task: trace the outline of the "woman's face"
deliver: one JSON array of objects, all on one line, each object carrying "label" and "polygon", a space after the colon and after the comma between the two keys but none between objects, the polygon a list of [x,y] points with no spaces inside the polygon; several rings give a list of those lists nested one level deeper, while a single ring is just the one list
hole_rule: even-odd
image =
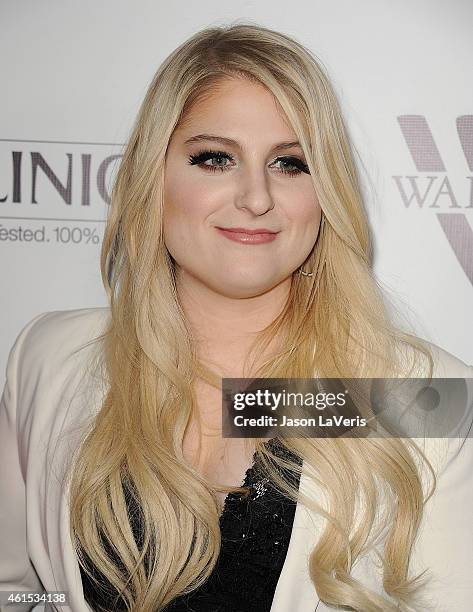
[{"label": "woman's face", "polygon": [[[301,147],[295,143],[298,139],[286,121],[282,110],[269,91],[262,86],[242,79],[228,79],[220,83],[211,97],[196,103],[185,118],[185,122],[174,131],[166,156],[164,195],[164,238],[168,250],[176,262],[178,278],[181,282],[189,275],[216,292],[234,298],[252,297],[266,292],[287,279],[304,262],[316,240],[321,218],[321,212]],[[261,230],[258,235],[227,233],[218,228]],[[266,231],[275,232],[271,237]]]}]

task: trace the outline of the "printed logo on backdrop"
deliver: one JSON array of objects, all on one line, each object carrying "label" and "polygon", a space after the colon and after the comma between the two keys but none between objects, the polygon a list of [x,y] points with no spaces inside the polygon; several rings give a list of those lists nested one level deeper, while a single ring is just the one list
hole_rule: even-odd
[{"label": "printed logo on backdrop", "polygon": [[79,244],[100,245],[110,202],[111,187],[121,156],[122,144],[106,143],[14,140],[0,139],[0,243],[22,243]]},{"label": "printed logo on backdrop", "polygon": [[[443,158],[425,117],[421,115],[402,115],[397,118],[405,141],[417,171],[417,175],[393,176],[403,204],[406,208],[414,207],[432,210],[436,216],[445,235],[458,261],[469,280],[473,285],[473,230],[467,218],[467,213],[471,214],[473,207],[473,175],[465,175],[465,184],[452,183],[448,173],[448,165]],[[465,161],[465,170],[473,173],[473,115],[465,115],[456,118],[456,126],[459,148]]]}]

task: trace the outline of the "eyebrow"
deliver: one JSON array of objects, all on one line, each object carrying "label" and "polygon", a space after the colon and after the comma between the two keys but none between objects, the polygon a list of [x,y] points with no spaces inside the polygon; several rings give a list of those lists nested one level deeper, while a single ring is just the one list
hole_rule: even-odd
[{"label": "eyebrow", "polygon": [[[190,137],[189,139],[185,140],[185,144],[190,144],[205,141],[212,141],[217,142],[221,144],[229,146],[233,146],[240,150],[242,149],[241,145],[236,141],[232,139],[226,137],[209,134],[200,134]],[[291,141],[287,142],[282,142],[275,145],[272,149],[272,151],[277,150],[283,150],[287,149],[298,146],[296,147],[302,148],[299,141]]]}]

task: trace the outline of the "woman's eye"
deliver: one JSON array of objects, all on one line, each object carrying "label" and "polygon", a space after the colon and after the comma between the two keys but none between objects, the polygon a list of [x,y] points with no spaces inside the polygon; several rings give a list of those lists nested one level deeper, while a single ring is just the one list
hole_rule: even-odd
[{"label": "woman's eye", "polygon": [[293,176],[299,175],[302,172],[310,174],[308,166],[304,162],[298,158],[294,157],[281,157],[274,161],[277,163],[281,162],[284,164],[281,168],[281,172],[288,175]]},{"label": "woman's eye", "polygon": [[[232,164],[222,163],[227,161],[232,162],[234,161],[234,157],[227,153],[218,151],[203,151],[194,155],[190,155],[189,160],[189,164],[202,166],[207,170],[214,171],[218,170],[225,171]],[[205,163],[210,160],[212,162],[216,160],[217,164],[211,163]]]},{"label": "woman's eye", "polygon": [[[221,151],[200,151],[199,153],[189,156],[189,165],[197,165],[207,170],[214,172],[218,170],[223,172],[229,169],[235,160],[231,154]],[[275,160],[274,164],[282,164],[279,168],[279,172],[293,178],[302,172],[310,174],[308,167],[302,160],[296,157],[280,157]],[[209,161],[212,163],[207,163]]]}]

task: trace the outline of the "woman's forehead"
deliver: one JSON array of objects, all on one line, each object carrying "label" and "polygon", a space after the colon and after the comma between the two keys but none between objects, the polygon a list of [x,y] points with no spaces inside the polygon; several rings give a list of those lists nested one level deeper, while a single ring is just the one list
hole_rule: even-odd
[{"label": "woman's forehead", "polygon": [[182,118],[175,130],[186,144],[204,140],[203,135],[210,135],[214,137],[209,140],[221,138],[221,144],[238,148],[244,148],[243,140],[248,136],[260,135],[271,141],[271,145],[275,145],[281,142],[297,144],[297,138],[282,109],[272,93],[262,85],[253,83],[239,78],[238,82],[227,82],[210,94],[207,90],[205,97],[197,100]]}]

